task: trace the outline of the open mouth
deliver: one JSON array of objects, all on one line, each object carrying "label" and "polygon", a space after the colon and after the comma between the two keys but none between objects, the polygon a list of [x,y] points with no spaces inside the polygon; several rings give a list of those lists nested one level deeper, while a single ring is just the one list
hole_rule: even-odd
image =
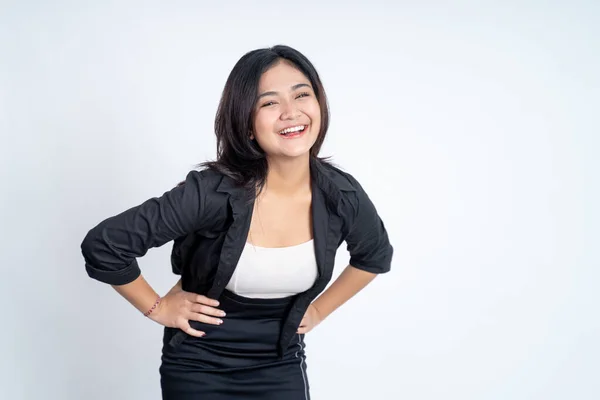
[{"label": "open mouth", "polygon": [[298,126],[291,127],[279,132],[279,135],[285,138],[295,138],[300,136],[307,131],[308,125],[296,125]]}]

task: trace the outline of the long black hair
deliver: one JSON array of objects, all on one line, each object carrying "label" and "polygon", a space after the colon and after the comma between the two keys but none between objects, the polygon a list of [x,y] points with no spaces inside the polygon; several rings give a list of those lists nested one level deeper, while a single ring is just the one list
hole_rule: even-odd
[{"label": "long black hair", "polygon": [[320,78],[313,64],[300,52],[288,46],[278,45],[273,47],[254,50],[247,53],[236,63],[227,80],[220,100],[214,124],[217,141],[217,157],[215,161],[206,161],[199,166],[210,168],[230,177],[239,185],[251,190],[263,188],[268,170],[266,155],[255,140],[250,139],[253,123],[253,115],[258,96],[259,81],[263,73],[280,61],[286,61],[303,73],[310,82],[320,107],[321,117],[321,124],[318,137],[310,151],[310,156],[317,158],[329,126],[329,110],[326,95]]}]

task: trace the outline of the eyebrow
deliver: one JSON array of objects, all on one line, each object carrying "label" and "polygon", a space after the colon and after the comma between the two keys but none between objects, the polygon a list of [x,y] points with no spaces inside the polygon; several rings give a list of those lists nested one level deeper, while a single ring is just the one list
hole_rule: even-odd
[{"label": "eyebrow", "polygon": [[[299,88],[303,87],[307,87],[311,88],[312,87],[308,84],[304,83],[301,83],[294,85],[291,87],[291,91],[297,90]],[[276,95],[279,93],[275,91],[268,91],[270,92],[265,92],[259,95],[257,99],[262,99],[260,98],[268,96],[272,95]]]}]

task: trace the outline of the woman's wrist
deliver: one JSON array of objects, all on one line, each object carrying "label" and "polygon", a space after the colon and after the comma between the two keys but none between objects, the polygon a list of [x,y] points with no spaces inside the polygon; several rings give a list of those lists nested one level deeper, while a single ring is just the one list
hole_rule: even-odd
[{"label": "woman's wrist", "polygon": [[136,308],[142,315],[151,316],[157,313],[158,310],[162,301],[161,297],[157,293],[145,280],[143,276],[141,275],[132,282],[122,285],[113,285],[113,288]]},{"label": "woman's wrist", "polygon": [[314,308],[321,320],[323,320],[330,314],[325,313],[323,309],[323,304],[318,304],[318,299],[311,303],[311,306]]},{"label": "woman's wrist", "polygon": [[159,306],[162,299],[160,295],[157,295],[157,297],[153,305],[145,312],[142,314],[146,317],[148,317],[152,314],[156,312]]}]

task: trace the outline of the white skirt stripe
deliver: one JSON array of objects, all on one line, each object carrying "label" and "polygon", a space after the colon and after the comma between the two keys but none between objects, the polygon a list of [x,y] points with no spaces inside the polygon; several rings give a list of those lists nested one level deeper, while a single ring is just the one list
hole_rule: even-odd
[{"label": "white skirt stripe", "polygon": [[310,396],[309,393],[307,380],[305,368],[305,356],[299,356],[299,352],[303,350],[303,342],[301,337],[299,333],[298,335],[298,343],[299,349],[296,353],[295,356],[300,359],[300,367],[303,379],[305,392],[305,400],[310,400]]}]

